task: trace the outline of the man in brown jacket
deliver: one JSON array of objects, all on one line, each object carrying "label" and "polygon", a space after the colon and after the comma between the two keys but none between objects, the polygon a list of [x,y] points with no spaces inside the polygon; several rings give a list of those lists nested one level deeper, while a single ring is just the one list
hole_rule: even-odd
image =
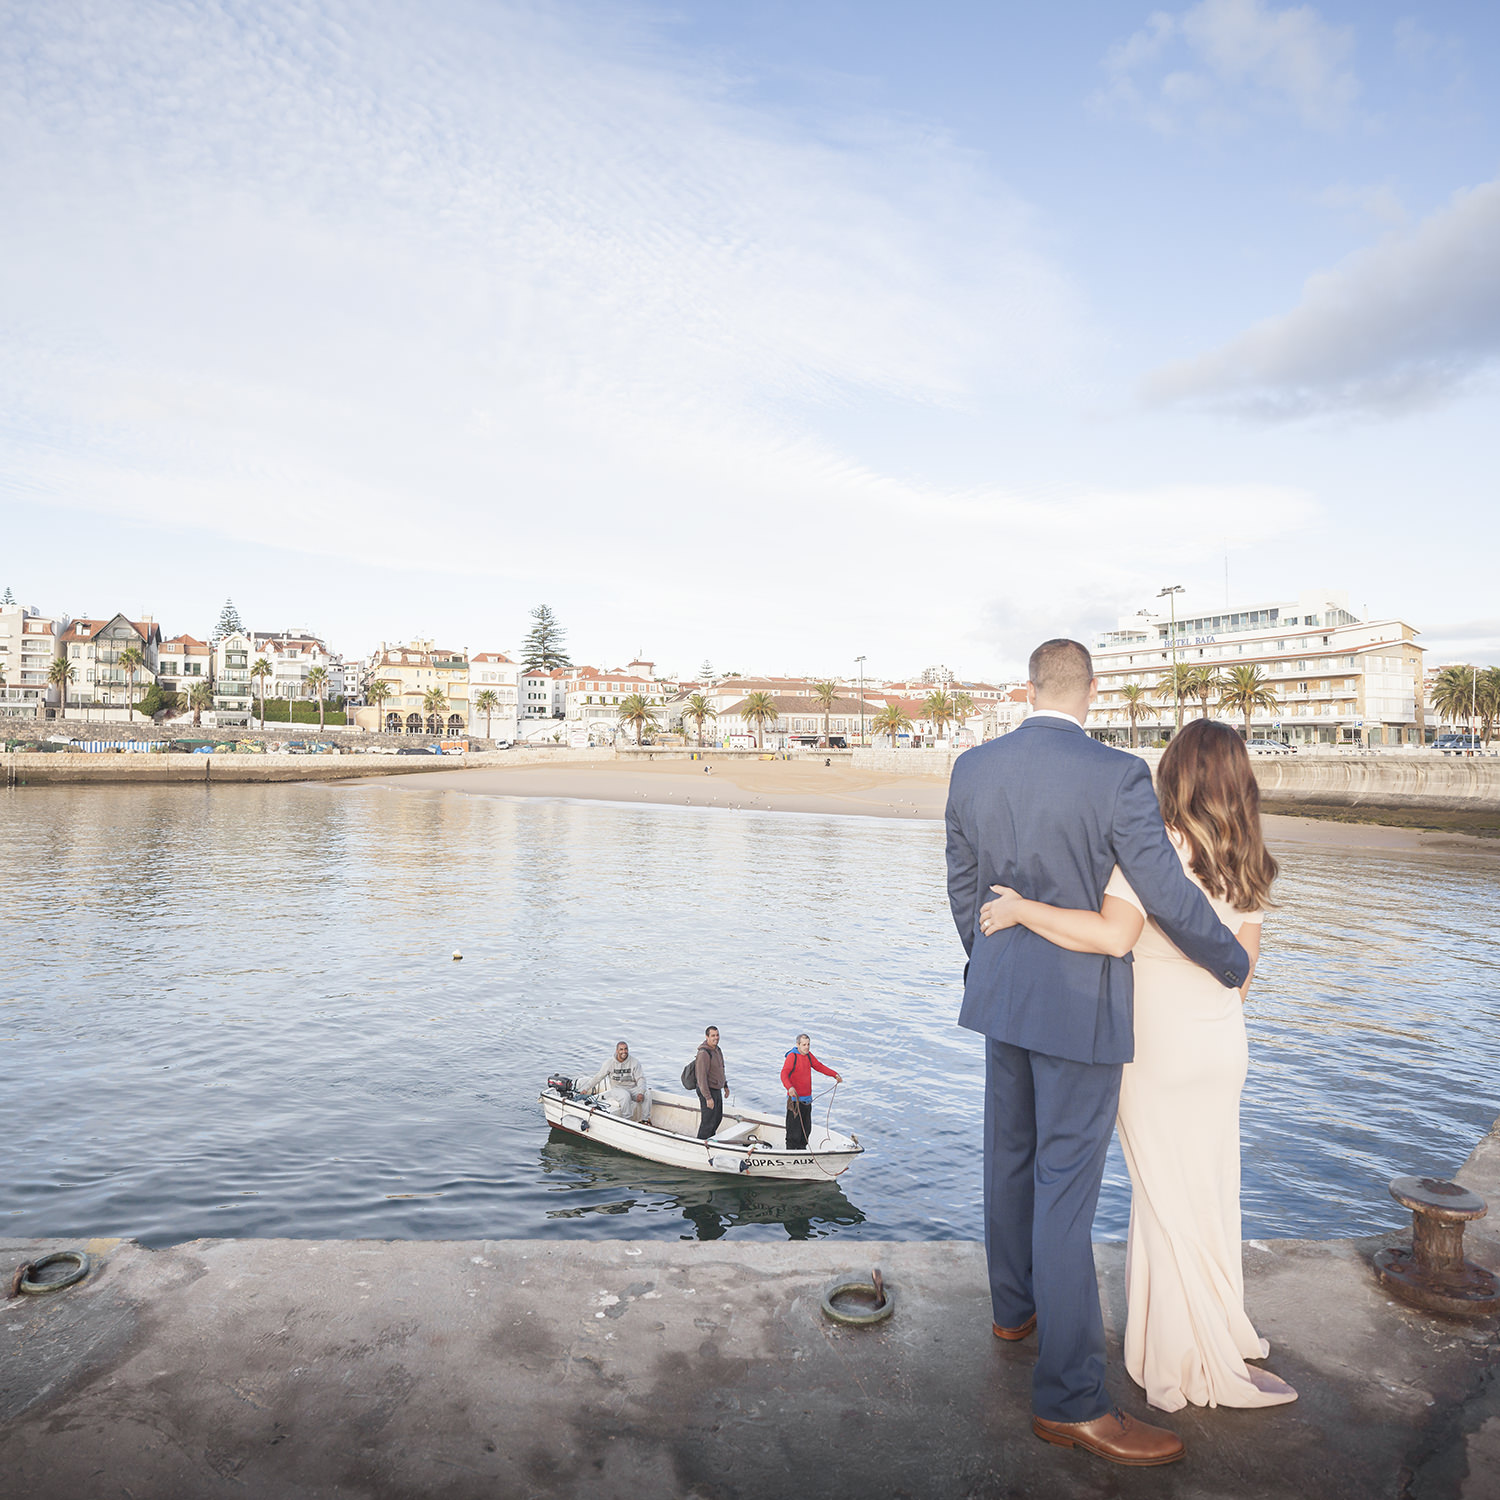
[{"label": "man in brown jacket", "polygon": [[714,1135],[722,1121],[724,1093],[727,1087],[723,1055],[719,1045],[719,1030],[710,1025],[705,1031],[705,1039],[698,1047],[695,1062],[696,1087],[700,1102],[700,1122],[697,1139],[705,1140]]}]

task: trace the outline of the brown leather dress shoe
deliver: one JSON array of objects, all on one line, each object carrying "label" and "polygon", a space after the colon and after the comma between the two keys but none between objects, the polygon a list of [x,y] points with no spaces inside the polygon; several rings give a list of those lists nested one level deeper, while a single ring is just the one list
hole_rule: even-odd
[{"label": "brown leather dress shoe", "polygon": [[1182,1459],[1186,1450],[1181,1439],[1169,1431],[1138,1421],[1116,1408],[1091,1421],[1079,1423],[1059,1422],[1033,1417],[1033,1431],[1045,1441],[1066,1447],[1079,1447],[1115,1463],[1131,1466],[1152,1466],[1170,1463]]},{"label": "brown leather dress shoe", "polygon": [[997,1324],[993,1324],[993,1332],[997,1338],[1008,1341],[1019,1341],[1024,1339],[1036,1329],[1037,1319],[1034,1312],[1021,1326],[1012,1328],[1005,1328]]}]

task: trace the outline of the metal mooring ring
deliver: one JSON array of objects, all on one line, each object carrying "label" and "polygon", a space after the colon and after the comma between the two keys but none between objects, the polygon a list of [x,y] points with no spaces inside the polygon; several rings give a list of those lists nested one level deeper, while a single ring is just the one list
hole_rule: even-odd
[{"label": "metal mooring ring", "polygon": [[[894,1308],[894,1296],[885,1285],[878,1266],[872,1271],[870,1280],[854,1279],[839,1279],[832,1282],[824,1289],[821,1298],[821,1308],[824,1315],[834,1322],[853,1327],[864,1327],[879,1323],[890,1317]],[[846,1294],[855,1294],[874,1301],[868,1311],[856,1311],[835,1306],[834,1298]]]},{"label": "metal mooring ring", "polygon": [[[76,1251],[61,1251],[46,1255],[33,1262],[26,1268],[17,1288],[20,1293],[37,1295],[53,1292],[73,1285],[83,1280],[90,1273],[91,1261],[87,1253]],[[36,1273],[49,1266],[57,1264],[72,1264],[74,1269],[61,1278],[43,1282],[35,1279]]]}]

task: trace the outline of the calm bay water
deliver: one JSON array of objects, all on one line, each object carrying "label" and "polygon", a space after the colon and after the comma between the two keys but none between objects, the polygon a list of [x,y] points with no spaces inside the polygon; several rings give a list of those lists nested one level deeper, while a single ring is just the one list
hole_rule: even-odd
[{"label": "calm bay water", "polygon": [[[203,1236],[396,1237],[980,1237],[981,1040],[955,1026],[962,955],[945,906],[940,825],[868,819],[517,800],[370,785],[17,790],[1,795],[0,1125],[7,1143],[0,1230],[15,1236],[127,1235],[157,1245]],[[1339,1237],[1399,1223],[1384,1186],[1398,1172],[1452,1172],[1500,1111],[1500,958],[1491,931],[1500,874],[1495,852],[1397,854],[1289,849],[1250,1011],[1251,1071],[1243,1112],[1245,1234]],[[670,1086],[709,1022],[721,1027],[731,1086],[742,1101],[778,1109],[780,1059],[801,1029],[848,1081],[832,1099],[834,1125],[857,1132],[870,1153],[838,1182],[782,1185],[693,1177],[548,1135],[535,1099],[548,1071],[591,1072],[625,1035],[655,1084]],[[1129,1180],[1113,1152],[1095,1234],[1124,1236]]]}]

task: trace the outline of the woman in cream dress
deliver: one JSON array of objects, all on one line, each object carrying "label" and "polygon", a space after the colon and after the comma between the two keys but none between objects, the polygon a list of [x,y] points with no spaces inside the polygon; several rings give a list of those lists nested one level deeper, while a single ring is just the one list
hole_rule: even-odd
[{"label": "woman in cream dress", "polygon": [[[1124,1346],[1126,1368],[1154,1406],[1171,1412],[1187,1404],[1256,1407],[1292,1402],[1297,1392],[1274,1375],[1246,1364],[1270,1354],[1244,1310],[1241,1242],[1239,1101],[1249,1059],[1241,1004],[1246,990],[1229,990],[1183,955],[1147,915],[1117,868],[1098,913],[1070,911],[1024,900],[1004,887],[980,915],[986,932],[1018,923],[1063,946],[1088,951],[1133,952],[1135,1054],[1122,1076],[1117,1127],[1133,1184],[1127,1259],[1128,1310]],[[1245,948],[1254,964],[1259,952],[1262,918],[1277,867],[1261,839],[1258,792],[1244,745],[1232,728],[1200,719],[1175,736],[1162,756],[1156,780],[1164,818],[1187,872]]]}]

